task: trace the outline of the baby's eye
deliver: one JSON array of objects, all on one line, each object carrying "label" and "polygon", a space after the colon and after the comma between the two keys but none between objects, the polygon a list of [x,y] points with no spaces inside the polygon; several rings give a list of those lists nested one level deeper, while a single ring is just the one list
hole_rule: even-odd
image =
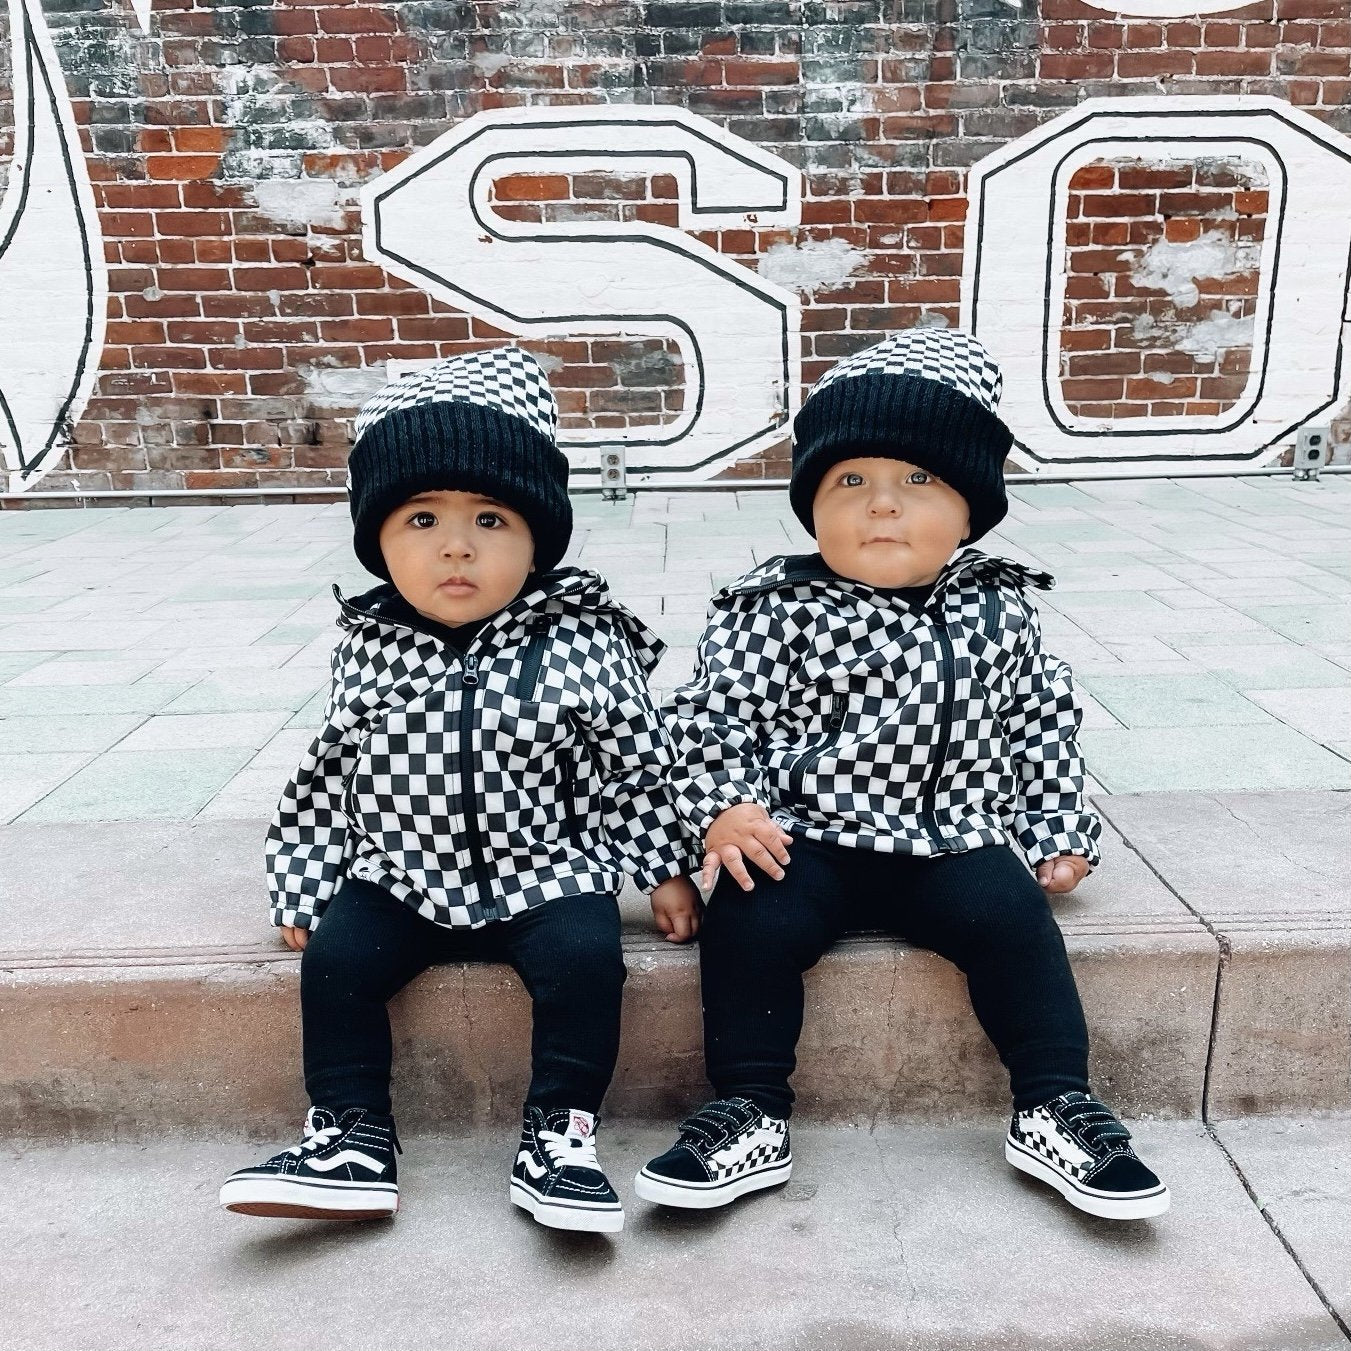
[{"label": "baby's eye", "polygon": [[917,470],[907,476],[907,483],[924,484],[932,481],[933,477],[927,471]]},{"label": "baby's eye", "polygon": [[478,513],[476,519],[476,524],[481,527],[487,529],[492,529],[504,523],[503,519],[498,513],[491,511],[485,511]]},{"label": "baby's eye", "polygon": [[418,511],[410,519],[410,523],[419,529],[424,529],[433,527],[436,523],[436,518],[434,514],[428,511]]},{"label": "baby's eye", "polygon": [[861,486],[864,481],[863,476],[855,472],[848,472],[842,476],[841,482],[843,486],[854,487]]}]

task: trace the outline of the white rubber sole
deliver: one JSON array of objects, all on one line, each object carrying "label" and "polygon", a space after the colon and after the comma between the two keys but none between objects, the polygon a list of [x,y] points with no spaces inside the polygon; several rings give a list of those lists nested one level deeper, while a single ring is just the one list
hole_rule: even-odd
[{"label": "white rubber sole", "polygon": [[1170,1207],[1170,1195],[1166,1186],[1162,1184],[1156,1189],[1133,1193],[1106,1193],[1066,1178],[1047,1162],[1006,1135],[1005,1146],[1006,1160],[1017,1169],[1053,1187],[1071,1204],[1082,1211],[1100,1218],[1119,1220],[1151,1218],[1165,1213]]},{"label": "white rubber sole", "polygon": [[550,1228],[569,1231],[613,1233],[623,1230],[624,1214],[621,1207],[590,1206],[582,1203],[559,1203],[542,1199],[513,1177],[510,1186],[510,1201],[515,1205],[531,1214],[536,1221]]},{"label": "white rubber sole", "polygon": [[650,1173],[645,1167],[636,1175],[634,1186],[636,1194],[644,1200],[671,1207],[691,1209],[712,1209],[726,1205],[749,1193],[781,1185],[791,1178],[792,1162],[791,1157],[786,1161],[723,1183],[677,1183]]},{"label": "white rubber sole", "polygon": [[278,1218],[356,1220],[388,1218],[398,1210],[398,1192],[395,1184],[333,1183],[313,1184],[278,1178],[229,1179],[222,1187],[219,1196],[220,1207],[235,1213]]}]

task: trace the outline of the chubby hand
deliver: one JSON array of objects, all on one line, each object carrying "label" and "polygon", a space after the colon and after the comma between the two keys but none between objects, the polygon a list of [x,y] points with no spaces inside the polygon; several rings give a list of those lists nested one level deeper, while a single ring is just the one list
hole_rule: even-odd
[{"label": "chubby hand", "polygon": [[704,908],[702,900],[694,884],[687,877],[676,877],[659,884],[650,894],[650,902],[657,925],[670,942],[683,943],[693,938],[699,929]]},{"label": "chubby hand", "polygon": [[704,890],[711,888],[718,868],[723,866],[746,892],[752,890],[753,884],[745,860],[753,861],[770,879],[783,880],[785,867],[790,861],[787,845],[793,837],[775,824],[764,807],[757,803],[743,803],[726,809],[717,816],[707,831],[701,880]]},{"label": "chubby hand", "polygon": [[302,951],[308,942],[309,930],[287,925],[283,925],[280,929],[281,936],[287,947],[294,951]]},{"label": "chubby hand", "polygon": [[1090,871],[1088,860],[1080,855],[1061,855],[1041,862],[1036,869],[1037,880],[1049,894],[1069,893]]}]

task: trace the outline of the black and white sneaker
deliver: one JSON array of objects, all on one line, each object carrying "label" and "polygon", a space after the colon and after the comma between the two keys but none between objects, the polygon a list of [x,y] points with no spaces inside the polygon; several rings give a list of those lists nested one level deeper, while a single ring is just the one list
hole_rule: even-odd
[{"label": "black and white sneaker", "polygon": [[312,1107],[307,1114],[300,1143],[256,1166],[236,1171],[221,1187],[219,1204],[235,1213],[286,1218],[357,1220],[391,1217],[398,1208],[396,1152],[399,1147],[392,1118],[375,1116],[360,1107],[346,1110],[339,1117],[325,1108]]},{"label": "black and white sneaker", "polygon": [[784,1184],[791,1177],[792,1159],[787,1120],[770,1117],[744,1097],[713,1101],[680,1124],[677,1144],[641,1169],[634,1183],[638,1197],[667,1206],[700,1209],[721,1207],[748,1193]]},{"label": "black and white sneaker", "polygon": [[534,1106],[524,1110],[521,1142],[511,1172],[510,1201],[528,1212],[540,1223],[552,1228],[591,1232],[617,1232],[623,1229],[624,1217],[621,1201],[598,1163],[595,1146],[596,1116],[580,1109],[555,1109],[547,1112]]},{"label": "black and white sneaker", "polygon": [[1032,1110],[1015,1112],[1005,1141],[1006,1160],[1020,1170],[1053,1186],[1076,1208],[1099,1217],[1111,1219],[1139,1219],[1162,1215],[1171,1205],[1167,1186],[1135,1156],[1129,1131],[1104,1104],[1082,1092],[1068,1092]]}]

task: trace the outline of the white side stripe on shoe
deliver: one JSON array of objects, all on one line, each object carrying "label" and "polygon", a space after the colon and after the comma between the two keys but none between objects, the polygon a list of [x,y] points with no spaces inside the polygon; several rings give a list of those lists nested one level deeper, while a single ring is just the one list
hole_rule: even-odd
[{"label": "white side stripe on shoe", "polygon": [[535,1162],[531,1154],[522,1149],[517,1155],[517,1164],[524,1164],[526,1170],[532,1178],[537,1179],[543,1176],[548,1171],[546,1167]]},{"label": "white side stripe on shoe", "polygon": [[346,1163],[359,1164],[378,1175],[384,1172],[386,1165],[368,1155],[353,1149],[345,1149],[330,1158],[313,1157],[305,1160],[309,1167],[322,1172],[332,1171]]}]

